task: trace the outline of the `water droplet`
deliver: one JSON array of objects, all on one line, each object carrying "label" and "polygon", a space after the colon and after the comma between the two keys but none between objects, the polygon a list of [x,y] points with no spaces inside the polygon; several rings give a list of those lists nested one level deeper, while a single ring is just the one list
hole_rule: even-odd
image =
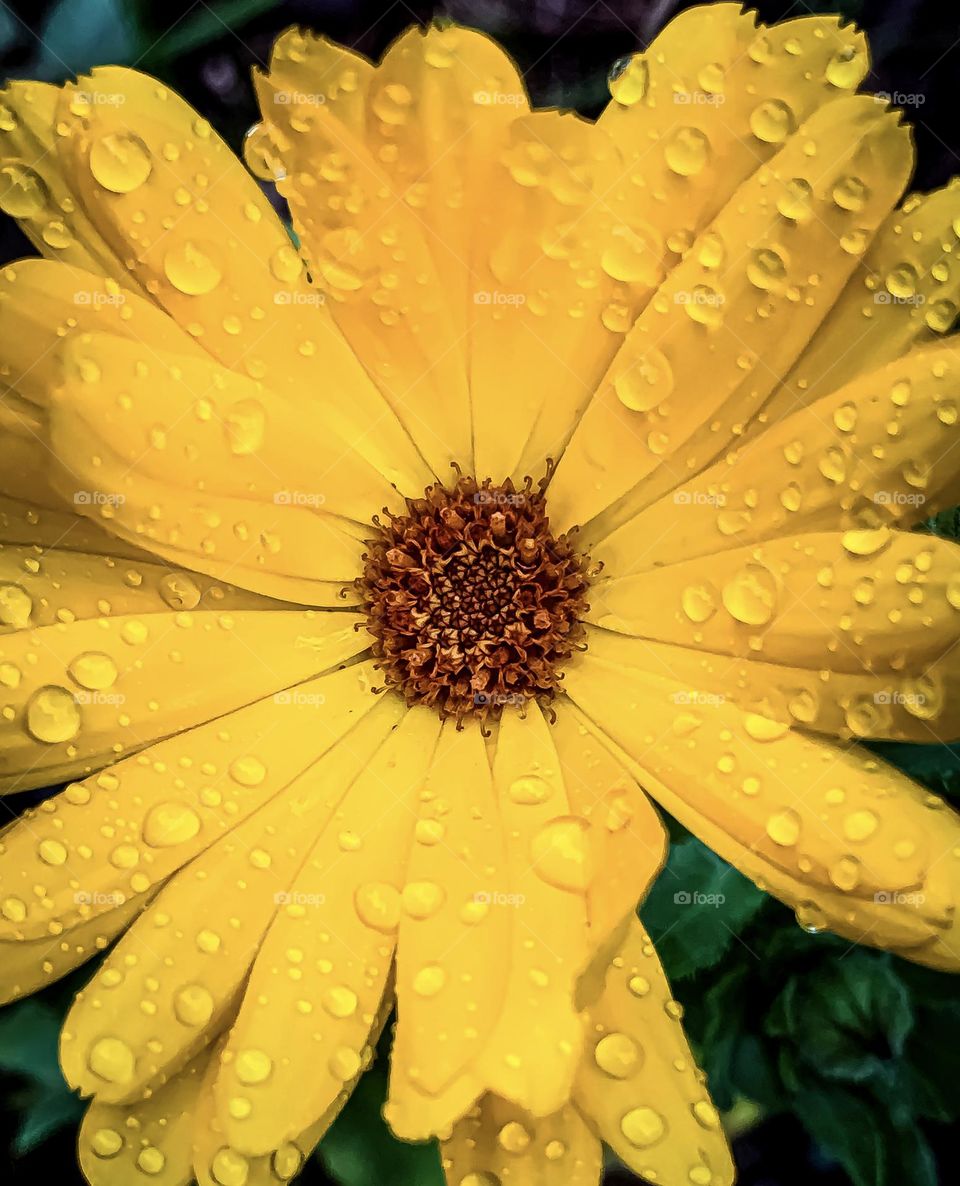
[{"label": "water droplet", "polygon": [[709,1100],[698,1100],[692,1106],[692,1111],[699,1124],[706,1129],[711,1130],[717,1130],[720,1126],[720,1118],[716,1108]]},{"label": "water droplet", "polygon": [[211,1162],[210,1173],[217,1186],[246,1186],[249,1175],[250,1164],[244,1156],[229,1147],[224,1147],[216,1153]]},{"label": "water droplet", "polygon": [[33,737],[44,743],[53,744],[69,741],[79,732],[81,722],[80,711],[75,699],[67,689],[52,684],[38,689],[29,700],[26,710],[26,727]]},{"label": "water droplet", "polygon": [[660,1114],[650,1107],[637,1107],[628,1112],[621,1118],[620,1125],[622,1133],[633,1146],[640,1148],[648,1148],[662,1139],[666,1131],[666,1122]]},{"label": "water droplet", "polygon": [[545,779],[537,775],[527,775],[514,780],[510,785],[508,793],[512,801],[518,804],[536,805],[547,801],[553,793],[553,786]]},{"label": "water droplet", "polygon": [[630,1077],[638,1068],[641,1056],[639,1048],[632,1038],[623,1033],[613,1032],[604,1036],[596,1045],[594,1055],[597,1066],[608,1075],[614,1078],[623,1079]]},{"label": "water droplet", "polygon": [[391,933],[397,928],[400,917],[401,897],[396,887],[384,882],[372,882],[356,887],[354,902],[358,916],[367,926],[384,933]]},{"label": "water droplet", "polygon": [[784,217],[801,224],[809,221],[813,214],[813,197],[812,188],[809,182],[802,178],[797,177],[789,180],[785,184],[784,189],[777,201],[777,210]]},{"label": "water droplet", "polygon": [[527,1149],[531,1141],[530,1133],[518,1121],[511,1121],[504,1125],[500,1130],[497,1136],[497,1141],[504,1150],[513,1154],[521,1154]]},{"label": "water droplet", "polygon": [[708,160],[710,149],[709,141],[704,133],[694,127],[681,127],[673,132],[664,145],[664,154],[667,165],[674,172],[681,176],[692,176],[701,172]]},{"label": "water droplet", "polygon": [[249,399],[236,402],[224,415],[223,423],[230,450],[234,455],[247,455],[255,453],[263,444],[266,415],[264,407],[258,400]]},{"label": "water droplet", "polygon": [[92,175],[99,184],[112,193],[127,194],[142,186],[152,172],[152,160],[148,148],[138,136],[129,133],[110,133],[94,141],[89,151],[89,165]]},{"label": "water droplet", "polygon": [[825,73],[828,82],[835,87],[846,90],[854,90],[863,79],[867,71],[866,53],[861,45],[845,46],[836,51],[828,62]]},{"label": "water droplet", "polygon": [[179,611],[193,610],[201,601],[201,589],[188,574],[179,572],[171,572],[160,579],[158,587],[161,597],[165,603],[173,609]]},{"label": "water droplet", "polygon": [[843,834],[852,841],[862,841],[873,835],[879,825],[879,820],[876,814],[867,808],[850,813],[843,821]]},{"label": "water droplet", "polygon": [[6,583],[0,585],[0,624],[22,630],[28,626],[33,608],[32,597],[19,585]]},{"label": "water droplet", "polygon": [[712,591],[704,585],[686,587],[681,594],[681,604],[684,614],[692,621],[699,624],[705,622],[716,612],[717,604]]},{"label": "water droplet", "polygon": [[105,1037],[98,1040],[91,1048],[88,1054],[87,1063],[89,1070],[99,1078],[109,1083],[118,1084],[128,1083],[133,1077],[135,1068],[135,1056],[129,1045],[119,1038]]},{"label": "water droplet", "polygon": [[777,585],[773,574],[761,564],[749,563],[723,587],[722,594],[723,604],[732,617],[744,624],[754,626],[765,625],[774,615],[777,599]]},{"label": "water droplet", "polygon": [[174,288],[187,295],[204,295],[216,288],[222,278],[221,270],[211,257],[209,250],[190,240],[186,240],[170,248],[166,253],[163,260],[163,267],[165,275]]},{"label": "water droplet", "polygon": [[413,978],[413,989],[419,995],[425,997],[431,997],[436,995],[442,990],[446,983],[446,973],[439,965],[429,965],[420,969]]},{"label": "water droplet", "polygon": [[761,248],[752,252],[747,264],[746,271],[748,279],[757,287],[766,291],[779,291],[785,284],[787,273],[785,261],[777,251],[771,248]]},{"label": "water droplet", "polygon": [[17,163],[9,163],[0,168],[0,209],[15,218],[35,219],[40,217],[47,208],[49,197],[47,188],[40,175],[28,167]]},{"label": "water droplet", "polygon": [[793,809],[785,809],[771,815],[766,822],[766,833],[777,844],[783,846],[790,846],[795,844],[799,838],[801,827],[801,821],[799,815]]},{"label": "water droplet", "polygon": [[615,391],[622,404],[629,409],[642,412],[648,411],[664,401],[672,391],[674,382],[672,369],[665,355],[658,348],[652,347],[627,365],[626,369],[617,374],[613,381]]},{"label": "water droplet", "polygon": [[356,1012],[358,1005],[358,999],[355,992],[345,986],[332,986],[323,993],[322,1002],[324,1008],[331,1016],[341,1019],[352,1016]]},{"label": "water droplet", "polygon": [[91,1138],[90,1145],[92,1151],[98,1158],[107,1159],[115,1156],[123,1149],[124,1142],[121,1134],[114,1129],[102,1128],[95,1132]]},{"label": "water droplet", "polygon": [[200,818],[192,808],[175,801],[168,801],[156,805],[150,809],[144,820],[142,831],[143,840],[149,847],[156,848],[169,847],[184,843],[197,835],[201,827]]},{"label": "water droplet", "polygon": [[255,1085],[266,1081],[272,1073],[273,1065],[271,1058],[262,1050],[252,1048],[248,1048],[238,1052],[234,1061],[234,1068],[237,1079],[244,1085]]},{"label": "water droplet", "polygon": [[236,759],[230,764],[229,771],[231,777],[239,784],[246,787],[252,787],[260,785],[266,777],[266,767],[258,758],[252,755],[245,755]]},{"label": "water droplet", "polygon": [[77,656],[69,665],[68,672],[78,685],[89,690],[103,690],[112,686],[118,677],[118,670],[111,656],[101,652],[86,652]]},{"label": "water droplet", "polygon": [[782,100],[770,99],[759,104],[752,112],[749,118],[750,129],[757,138],[766,143],[777,144],[783,142],[795,129],[795,120],[792,110]]},{"label": "water droplet", "polygon": [[649,84],[649,66],[644,56],[640,54],[619,59],[614,65],[608,77],[609,90],[614,100],[624,106],[631,106],[643,100],[647,92]]},{"label": "water droplet", "polygon": [[582,893],[589,885],[592,875],[591,855],[587,837],[588,824],[580,817],[560,817],[549,822],[536,833],[531,844],[531,858],[537,873],[548,883],[558,888]]}]

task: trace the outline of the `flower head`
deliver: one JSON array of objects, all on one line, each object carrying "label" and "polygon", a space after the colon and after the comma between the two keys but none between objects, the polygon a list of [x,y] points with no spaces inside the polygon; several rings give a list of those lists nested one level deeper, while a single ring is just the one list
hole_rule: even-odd
[{"label": "flower head", "polygon": [[854,92],[868,69],[864,39],[832,17],[807,17],[766,29],[732,3],[688,10],[612,78],[612,102],[596,123],[529,107],[516,68],[491,40],[462,28],[411,30],[377,64],[295,29],[283,35],[257,85],[264,119],[247,141],[247,162],[288,200],[296,249],[256,182],[205,122],[162,84],[130,70],[105,68],[62,88],[14,83],[0,112],[1,206],[19,219],[45,258],[18,262],[0,275],[0,456],[1,788],[10,792],[67,781],[65,790],[11,822],[0,838],[0,984],[7,1000],[30,992],[110,948],[65,1021],[61,1057],[69,1082],[93,1100],[80,1136],[80,1163],[93,1186],[277,1183],[293,1179],[363,1071],[395,1005],[388,1123],[404,1139],[440,1138],[451,1184],[596,1183],[603,1139],[638,1173],[664,1186],[723,1186],[733,1178],[727,1145],[636,905],[662,864],[666,833],[650,797],[815,928],[954,970],[960,827],[941,801],[860,746],[860,739],[944,740],[959,736],[956,645],[960,592],[957,545],[908,530],[956,496],[959,351],[954,338],[960,193],[955,186],[898,204],[913,165],[909,132],[883,102]]}]

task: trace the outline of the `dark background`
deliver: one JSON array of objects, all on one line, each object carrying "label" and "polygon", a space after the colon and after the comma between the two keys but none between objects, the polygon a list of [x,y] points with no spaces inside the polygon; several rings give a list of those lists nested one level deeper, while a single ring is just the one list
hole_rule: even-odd
[{"label": "dark background", "polygon": [[[767,899],[679,828],[669,864],[642,913],[687,1011],[688,1030],[708,1071],[716,1100],[727,1112],[743,1186],[929,1186],[958,1180],[960,1133],[960,991],[952,978],[912,967],[892,957],[801,931],[787,911]],[[449,0],[445,6],[410,0],[59,0],[0,0],[0,75],[57,80],[100,63],[126,63],[155,74],[187,97],[236,148],[257,117],[248,80],[251,65],[265,65],[273,38],[290,24],[301,23],[376,57],[409,23],[447,17],[494,34],[518,61],[535,102],[596,114],[607,100],[606,76],[613,61],[644,46],[674,13],[691,5],[675,0]],[[954,0],[845,0],[809,4],[762,0],[756,5],[764,21],[838,9],[868,30],[875,64],[869,87],[923,97],[906,115],[914,125],[919,159],[914,188],[933,189],[959,170],[958,80],[960,76],[960,10]],[[71,993],[90,973],[85,969],[38,998],[0,1011],[0,1181],[16,1186],[41,1180],[80,1186],[73,1145],[81,1106],[67,1090],[56,1067],[56,1032]],[[300,1180],[308,1186],[438,1186],[441,1178],[436,1150],[392,1142],[379,1117],[384,1083],[379,1067],[367,1077]],[[950,748],[888,746],[877,749],[943,794],[960,799],[960,756]],[[678,914],[672,895],[677,884],[709,892],[723,886],[725,906]],[[0,263],[33,252],[10,219],[0,214]],[[957,538],[957,515],[951,512],[929,527]],[[612,1163],[605,1179],[612,1186],[637,1180]]]}]

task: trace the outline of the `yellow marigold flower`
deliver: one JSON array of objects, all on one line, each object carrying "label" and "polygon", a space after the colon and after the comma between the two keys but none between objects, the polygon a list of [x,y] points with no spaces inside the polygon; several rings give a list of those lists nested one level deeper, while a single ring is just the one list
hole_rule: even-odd
[{"label": "yellow marigold flower", "polygon": [[4,829],[0,846],[0,989],[11,1000],[60,977],[120,937],[68,1015],[61,1049],[66,1077],[92,1101],[80,1138],[80,1162],[93,1186],[288,1182],[341,1107],[396,1004],[388,1120],[403,1139],[439,1137],[452,1186],[596,1184],[602,1138],[637,1172],[665,1186],[724,1186],[734,1176],[728,1149],[655,954],[633,911],[664,859],[665,831],[647,793],[802,920],[935,967],[955,969],[960,827],[944,803],[857,745],[860,738],[948,739],[960,736],[957,545],[908,529],[960,495],[956,461],[960,348],[946,332],[956,316],[960,192],[955,186],[898,204],[912,168],[910,133],[882,101],[854,93],[869,66],[862,36],[820,15],[761,29],[734,4],[688,10],[612,80],[613,101],[595,125],[559,111],[530,111],[514,66],[488,38],[462,28],[407,32],[377,65],[296,29],[282,36],[257,86],[264,115],[247,157],[289,200],[299,252],[245,168],[187,104],[150,77],[110,67],[68,85],[12,84],[0,110],[3,199],[46,258],[19,262],[0,276],[4,396],[0,406],[0,680],[2,789],[69,785]]}]

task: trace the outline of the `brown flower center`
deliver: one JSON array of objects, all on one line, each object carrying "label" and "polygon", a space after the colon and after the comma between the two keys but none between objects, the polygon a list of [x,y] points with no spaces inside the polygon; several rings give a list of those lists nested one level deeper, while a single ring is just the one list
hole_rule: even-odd
[{"label": "brown flower center", "polygon": [[443,717],[498,717],[504,706],[533,698],[548,704],[559,687],[562,665],[583,640],[581,620],[587,608],[587,558],[577,553],[566,535],[551,535],[542,487],[534,488],[529,479],[519,491],[510,480],[497,486],[462,475],[451,490],[434,484],[419,499],[407,500],[407,514],[374,520],[378,534],[367,542],[364,572],[356,583],[366,603],[367,629],[374,637],[373,650],[388,687],[400,690],[408,703],[435,706]]}]

